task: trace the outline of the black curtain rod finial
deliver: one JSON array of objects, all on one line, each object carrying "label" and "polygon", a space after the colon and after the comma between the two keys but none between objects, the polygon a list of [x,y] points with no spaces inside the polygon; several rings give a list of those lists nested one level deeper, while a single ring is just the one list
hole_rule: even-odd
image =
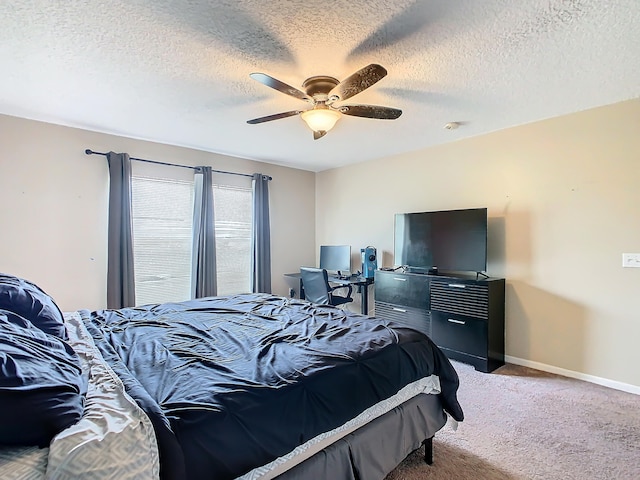
[{"label": "black curtain rod finial", "polygon": [[86,149],[85,152],[86,155],[93,155],[93,154],[106,156],[107,154],[105,153],[97,152],[90,149]]}]

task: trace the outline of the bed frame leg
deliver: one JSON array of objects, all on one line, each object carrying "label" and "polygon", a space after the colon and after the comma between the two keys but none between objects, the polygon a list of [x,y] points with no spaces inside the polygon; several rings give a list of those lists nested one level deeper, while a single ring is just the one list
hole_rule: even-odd
[{"label": "bed frame leg", "polygon": [[423,441],[423,444],[425,449],[425,453],[424,460],[426,464],[431,465],[433,464],[433,437],[431,437]]}]

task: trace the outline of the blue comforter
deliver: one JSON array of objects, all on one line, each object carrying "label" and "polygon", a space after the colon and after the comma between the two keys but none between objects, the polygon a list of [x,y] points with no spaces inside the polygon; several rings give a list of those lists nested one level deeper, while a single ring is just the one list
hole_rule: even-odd
[{"label": "blue comforter", "polygon": [[264,294],[247,294],[114,310],[81,313],[99,348],[123,380],[129,391],[152,419],[159,441],[163,478],[199,478],[231,479],[269,462],[323,432],[336,428],[372,405],[395,394],[406,384],[433,374],[440,376],[443,408],[456,420],[463,420],[463,414],[456,397],[458,382],[457,374],[444,354],[422,333],[383,320],[350,313],[330,306],[318,306],[302,301]]}]

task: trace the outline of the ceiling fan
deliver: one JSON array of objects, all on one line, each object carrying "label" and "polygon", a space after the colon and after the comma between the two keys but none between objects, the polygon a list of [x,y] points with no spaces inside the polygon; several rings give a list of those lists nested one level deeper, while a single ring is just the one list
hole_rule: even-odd
[{"label": "ceiling fan", "polygon": [[393,120],[397,118],[402,114],[401,110],[389,107],[370,105],[334,105],[338,102],[346,100],[368,88],[386,76],[387,72],[385,68],[377,64],[370,64],[356,72],[341,82],[331,76],[314,76],[305,80],[302,85],[304,92],[263,73],[251,73],[250,77],[269,87],[291,96],[307,102],[313,105],[312,109],[290,111],[257,118],[246,121],[250,124],[257,124],[274,120],[300,115],[313,132],[314,139],[318,139],[324,136],[336,123],[341,118],[342,114],[359,117]]}]

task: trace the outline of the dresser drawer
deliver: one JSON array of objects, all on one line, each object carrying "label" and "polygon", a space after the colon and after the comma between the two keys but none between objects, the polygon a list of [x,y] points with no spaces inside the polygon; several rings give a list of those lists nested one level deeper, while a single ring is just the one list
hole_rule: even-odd
[{"label": "dresser drawer", "polygon": [[433,338],[438,346],[483,358],[487,358],[488,352],[487,338],[488,328],[487,322],[483,320],[457,315],[448,314],[443,312],[431,311],[432,330]]},{"label": "dresser drawer", "polygon": [[466,282],[455,279],[432,279],[430,286],[430,299],[431,309],[452,314],[463,315],[484,319],[488,319],[489,313],[489,303],[488,286],[477,282],[471,283]]},{"label": "dresser drawer", "polygon": [[428,310],[429,294],[429,277],[425,275],[400,273],[381,271],[375,271],[375,297],[376,301],[392,304]]},{"label": "dresser drawer", "polygon": [[375,316],[379,318],[395,322],[420,331],[431,338],[431,316],[427,310],[403,306],[390,304],[376,300],[375,303]]}]

